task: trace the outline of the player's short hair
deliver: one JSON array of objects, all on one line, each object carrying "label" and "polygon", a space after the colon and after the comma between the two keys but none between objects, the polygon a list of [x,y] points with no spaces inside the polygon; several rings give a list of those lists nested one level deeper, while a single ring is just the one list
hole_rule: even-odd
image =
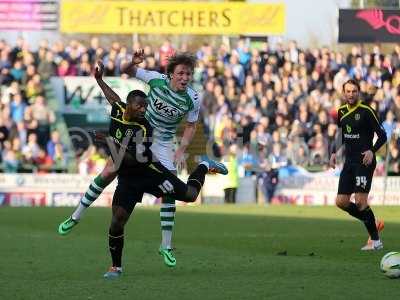
[{"label": "player's short hair", "polygon": [[342,90],[344,91],[345,90],[345,86],[348,84],[350,84],[356,86],[358,91],[360,91],[360,86],[358,82],[359,81],[357,81],[353,79],[351,79],[347,80],[342,86]]},{"label": "player's short hair", "polygon": [[172,74],[177,66],[182,64],[183,65],[188,66],[192,72],[193,72],[196,65],[196,60],[195,56],[190,53],[186,52],[182,52],[184,53],[178,53],[170,57],[169,57],[167,66],[166,70],[167,74],[168,75]]},{"label": "player's short hair", "polygon": [[139,90],[133,90],[131,91],[130,91],[127,97],[127,101],[128,103],[130,102],[134,102],[136,98],[136,97],[140,97],[145,98],[147,97],[145,93],[143,91]]}]

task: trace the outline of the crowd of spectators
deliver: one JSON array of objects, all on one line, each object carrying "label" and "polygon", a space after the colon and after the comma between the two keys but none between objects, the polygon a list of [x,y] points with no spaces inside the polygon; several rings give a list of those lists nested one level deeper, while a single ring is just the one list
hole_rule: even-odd
[{"label": "crowd of spectators", "polygon": [[66,169],[66,163],[65,146],[61,143],[59,133],[52,127],[56,121],[55,114],[48,106],[45,94],[43,75],[41,71],[41,61],[40,52],[29,51],[28,47],[23,39],[19,39],[13,47],[0,40],[0,154],[1,170],[8,173],[25,172],[41,172],[62,171]]},{"label": "crowd of spectators", "polygon": [[[215,152],[221,156],[226,155],[231,144],[236,144],[239,169],[242,176],[251,175],[263,170],[275,170],[281,166],[292,165],[301,166],[310,170],[324,170],[328,168],[329,149],[337,131],[336,120],[338,107],[342,104],[341,95],[342,84],[352,77],[360,82],[362,99],[374,108],[382,121],[390,141],[388,149],[388,172],[392,175],[400,175],[400,44],[395,46],[385,54],[377,44],[369,51],[360,46],[354,45],[349,53],[335,51],[327,47],[308,49],[301,49],[294,40],[286,44],[277,44],[272,47],[266,43],[259,47],[252,47],[244,40],[240,40],[234,45],[221,44],[217,48],[205,43],[195,51],[198,61],[194,74],[193,85],[203,96],[202,118],[208,135],[215,143]],[[63,146],[53,146],[52,151],[45,145],[49,141],[50,126],[54,121],[54,113],[47,109],[45,114],[42,109],[46,106],[43,83],[52,76],[91,76],[97,59],[103,59],[106,76],[127,76],[121,73],[121,66],[130,60],[132,52],[140,48],[144,48],[145,60],[141,67],[164,72],[168,56],[178,51],[187,51],[188,47],[184,44],[176,49],[167,39],[159,49],[135,42],[131,48],[116,42],[106,46],[101,45],[98,38],[92,38],[87,45],[72,39],[67,45],[60,41],[50,45],[44,40],[37,51],[31,51],[23,40],[19,39],[14,47],[0,41],[0,73],[1,95],[0,138],[3,165],[5,169],[15,169],[16,162],[30,161],[42,155],[44,164],[63,159]],[[106,155],[91,146],[79,159],[79,170],[83,173],[96,173],[104,163]],[[385,152],[381,149],[377,172],[383,173]]]},{"label": "crowd of spectators", "polygon": [[[262,165],[274,169],[280,166],[290,164],[299,165],[311,170],[323,170],[328,168],[330,145],[335,142],[337,114],[337,109],[342,103],[342,84],[350,78],[359,80],[361,88],[361,98],[377,111],[389,138],[389,174],[400,174],[399,161],[400,133],[400,45],[396,45],[389,55],[382,53],[379,46],[375,46],[369,53],[360,46],[353,46],[350,53],[346,54],[325,48],[306,50],[300,49],[295,42],[290,42],[286,47],[279,45],[272,50],[267,43],[260,49],[250,49],[243,41],[239,41],[235,48],[230,51],[223,44],[216,52],[208,45],[204,45],[197,53],[199,65],[194,78],[204,89],[203,106],[204,118],[208,123],[215,140],[223,150],[231,141],[238,141],[245,146],[245,156],[240,158],[246,166]],[[259,157],[253,157],[248,148],[259,150]],[[384,164],[382,162],[376,171],[382,173]]]}]

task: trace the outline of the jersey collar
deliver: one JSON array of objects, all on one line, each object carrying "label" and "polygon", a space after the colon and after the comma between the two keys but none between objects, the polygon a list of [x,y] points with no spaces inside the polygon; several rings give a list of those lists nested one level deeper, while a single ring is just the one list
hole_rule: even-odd
[{"label": "jersey collar", "polygon": [[356,105],[354,107],[350,108],[349,104],[346,104],[346,109],[347,107],[348,112],[351,112],[358,108],[361,104],[362,101],[360,100],[358,100]]},{"label": "jersey collar", "polygon": [[340,121],[342,120],[353,112],[359,107],[361,106],[362,102],[361,100],[358,100],[357,104],[353,107],[351,109],[347,103],[346,106],[346,107],[348,111],[341,117]]}]

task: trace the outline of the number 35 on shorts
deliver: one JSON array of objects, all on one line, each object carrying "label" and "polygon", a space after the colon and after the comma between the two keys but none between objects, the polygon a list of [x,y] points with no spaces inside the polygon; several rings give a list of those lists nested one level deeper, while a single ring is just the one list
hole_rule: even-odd
[{"label": "number 35 on shorts", "polygon": [[361,188],[365,189],[367,184],[367,180],[366,176],[356,176],[356,186],[360,186]]}]

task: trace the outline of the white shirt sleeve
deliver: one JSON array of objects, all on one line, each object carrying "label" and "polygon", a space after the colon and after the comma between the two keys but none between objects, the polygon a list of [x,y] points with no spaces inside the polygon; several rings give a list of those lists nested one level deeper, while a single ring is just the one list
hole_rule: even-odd
[{"label": "white shirt sleeve", "polygon": [[165,79],[166,77],[166,75],[160,73],[155,71],[151,71],[141,68],[137,68],[136,76],[135,77],[140,80],[144,81],[146,83],[153,79]]},{"label": "white shirt sleeve", "polygon": [[187,121],[193,123],[197,121],[199,116],[199,113],[201,105],[201,99],[198,93],[195,91],[191,89],[189,89],[188,93],[191,98],[192,98],[193,104],[194,104],[193,109],[188,112]]}]

